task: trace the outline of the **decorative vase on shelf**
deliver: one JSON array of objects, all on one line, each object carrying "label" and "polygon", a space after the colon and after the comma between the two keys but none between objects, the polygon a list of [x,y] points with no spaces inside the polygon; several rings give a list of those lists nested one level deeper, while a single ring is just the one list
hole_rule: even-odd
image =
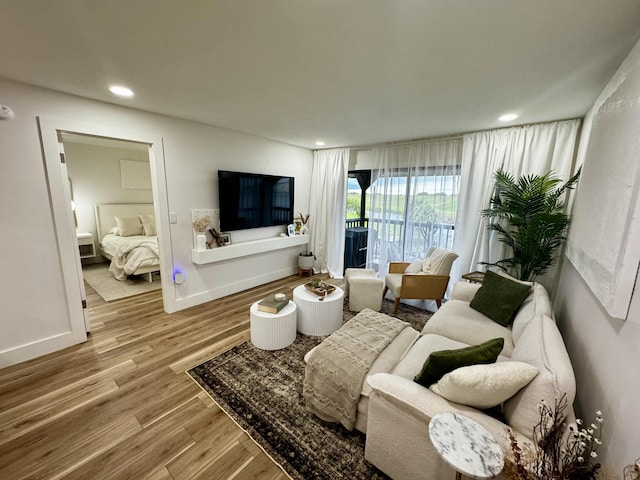
[{"label": "decorative vase on shelf", "polygon": [[302,235],[306,235],[309,234],[309,228],[305,225],[303,224],[300,230],[300,234]]},{"label": "decorative vase on shelf", "polygon": [[196,250],[201,251],[203,251],[207,249],[206,242],[207,244],[207,238],[205,234],[203,233],[198,233],[196,237]]}]

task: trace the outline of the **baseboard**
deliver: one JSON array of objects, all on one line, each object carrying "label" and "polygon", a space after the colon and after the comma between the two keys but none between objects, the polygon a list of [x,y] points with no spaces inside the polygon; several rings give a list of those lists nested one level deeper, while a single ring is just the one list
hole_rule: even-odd
[{"label": "baseboard", "polygon": [[297,267],[288,267],[282,269],[266,273],[258,276],[254,276],[237,282],[226,284],[218,288],[175,300],[176,311],[185,309],[252,288],[293,275],[298,273]]},{"label": "baseboard", "polygon": [[0,368],[6,367],[30,360],[83,342],[87,338],[81,339],[74,338],[72,332],[66,332],[61,334],[36,341],[28,344],[22,345],[0,352]]}]

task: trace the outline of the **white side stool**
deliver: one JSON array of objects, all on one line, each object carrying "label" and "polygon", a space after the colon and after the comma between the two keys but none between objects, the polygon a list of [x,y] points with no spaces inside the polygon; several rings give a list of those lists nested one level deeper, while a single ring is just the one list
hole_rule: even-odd
[{"label": "white side stool", "polygon": [[343,290],[338,287],[331,293],[323,297],[317,295],[308,291],[304,285],[300,285],[293,290],[293,300],[297,305],[297,330],[304,335],[315,336],[322,336],[329,335],[341,327],[343,320]]},{"label": "white side stool", "polygon": [[265,350],[275,350],[284,348],[292,344],[296,338],[296,331],[297,319],[296,315],[297,307],[294,302],[289,301],[288,305],[284,307],[278,312],[274,314],[258,310],[258,302],[254,303],[250,308],[250,321],[251,343],[258,348]]},{"label": "white side stool", "polygon": [[345,293],[349,298],[349,310],[358,312],[365,308],[368,308],[377,311],[381,310],[384,286],[384,281],[376,277],[376,272],[372,269],[365,269],[349,268],[345,270]]}]

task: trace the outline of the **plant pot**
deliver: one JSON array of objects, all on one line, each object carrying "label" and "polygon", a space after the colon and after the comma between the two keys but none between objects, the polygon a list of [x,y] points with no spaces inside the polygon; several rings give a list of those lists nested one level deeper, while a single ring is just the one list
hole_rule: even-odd
[{"label": "plant pot", "polygon": [[298,258],[298,265],[300,269],[310,269],[314,266],[315,259],[313,255],[299,255]]}]

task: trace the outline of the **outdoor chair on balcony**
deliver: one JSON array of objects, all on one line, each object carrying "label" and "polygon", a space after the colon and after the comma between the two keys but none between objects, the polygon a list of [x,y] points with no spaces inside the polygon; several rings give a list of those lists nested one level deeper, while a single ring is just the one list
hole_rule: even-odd
[{"label": "outdoor chair on balcony", "polygon": [[384,297],[389,289],[395,297],[394,314],[396,314],[401,299],[435,300],[439,309],[448,285],[451,266],[458,256],[455,252],[431,246],[424,260],[417,260],[412,263],[404,262],[390,262],[389,267],[389,272],[385,279]]}]

